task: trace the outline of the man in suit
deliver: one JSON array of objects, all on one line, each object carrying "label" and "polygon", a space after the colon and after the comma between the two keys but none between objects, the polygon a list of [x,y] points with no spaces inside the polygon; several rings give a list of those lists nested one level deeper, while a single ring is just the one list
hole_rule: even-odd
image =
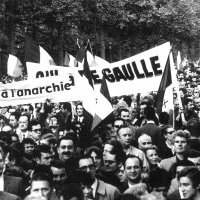
[{"label": "man in suit", "polygon": [[90,183],[87,186],[86,184],[82,185],[82,189],[84,197],[89,198],[89,196],[96,199],[97,200],[115,200],[119,199],[120,195],[120,193],[118,189],[112,185],[104,182],[95,177],[96,171],[93,159],[91,157],[87,156],[83,157],[82,156],[79,160],[79,166],[80,170],[88,174],[91,179]]},{"label": "man in suit", "polygon": [[26,138],[31,137],[31,133],[28,129],[29,123],[29,116],[24,114],[25,115],[22,115],[19,117],[18,126],[16,129],[16,133],[18,136],[21,143],[22,141],[22,140]]},{"label": "man in suit", "polygon": [[162,127],[161,132],[161,139],[159,145],[157,146],[159,150],[159,155],[161,159],[163,159],[168,158],[173,156],[173,150],[174,152],[173,145],[173,134],[175,131],[173,127],[169,125],[166,125]]},{"label": "man in suit", "polygon": [[5,148],[2,144],[1,147],[2,151],[0,151],[0,191],[4,191],[18,196],[23,197],[25,189],[24,191],[23,181],[22,178],[17,177],[13,176],[8,176],[4,174],[6,170],[6,168],[5,159],[7,154],[6,153]]}]

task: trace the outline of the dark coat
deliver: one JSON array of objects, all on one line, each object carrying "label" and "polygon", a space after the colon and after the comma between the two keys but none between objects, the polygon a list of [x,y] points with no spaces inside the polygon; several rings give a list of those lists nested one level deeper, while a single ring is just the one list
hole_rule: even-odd
[{"label": "dark coat", "polygon": [[20,200],[22,199],[17,196],[6,192],[4,192],[0,191],[0,199],[3,200]]},{"label": "dark coat", "polygon": [[10,176],[6,176],[5,174],[4,179],[4,191],[18,196],[23,197],[24,197],[25,191],[24,185],[23,183],[23,179],[18,177]]},{"label": "dark coat", "polygon": [[159,127],[153,123],[148,123],[143,126],[137,129],[136,130],[136,138],[137,140],[139,136],[144,133],[149,134],[147,135],[151,136],[153,144],[157,145],[159,144],[160,136],[160,131],[161,131]]}]

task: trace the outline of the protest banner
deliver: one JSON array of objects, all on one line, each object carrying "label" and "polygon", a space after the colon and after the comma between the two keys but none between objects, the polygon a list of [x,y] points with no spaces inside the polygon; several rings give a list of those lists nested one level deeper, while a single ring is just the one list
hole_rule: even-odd
[{"label": "protest banner", "polygon": [[[77,71],[72,69],[66,68],[65,71],[65,76],[49,77],[40,78],[33,80],[32,79],[28,80],[21,81],[13,83],[3,84],[0,85],[0,105],[1,107],[31,103],[36,103],[43,102],[47,99],[49,99],[53,102],[79,101],[88,102],[89,107],[91,108],[87,110],[93,110],[95,103],[95,96],[93,89],[89,85],[86,80],[83,79]],[[28,63],[36,68],[41,64],[35,63]]]},{"label": "protest banner", "polygon": [[[100,87],[101,80],[104,75],[107,81],[109,90],[111,96],[117,96],[135,94],[140,93],[144,93],[152,91],[157,91],[164,69],[171,47],[169,42],[161,45],[141,53],[136,55],[114,63],[102,62],[98,59],[95,64],[90,66],[90,70],[92,75],[93,82],[96,88]],[[45,68],[32,68],[34,67],[27,68],[29,78],[34,78],[54,76],[60,76],[65,74],[66,68],[62,67],[51,66],[51,68],[47,67]],[[83,71],[79,68],[75,68],[75,70],[79,70],[80,74]]]}]

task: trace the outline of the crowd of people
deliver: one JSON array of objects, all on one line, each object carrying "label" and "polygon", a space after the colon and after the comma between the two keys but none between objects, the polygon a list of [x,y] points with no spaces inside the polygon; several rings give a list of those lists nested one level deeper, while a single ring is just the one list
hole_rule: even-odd
[{"label": "crowd of people", "polygon": [[182,199],[193,200],[200,200],[200,147],[199,143],[200,117],[199,91],[198,86],[199,81],[198,76],[200,71],[191,64],[178,71],[178,78],[182,95],[183,108],[175,102],[175,112],[173,126],[170,121],[170,114],[163,112],[157,114],[154,95],[140,96],[124,96],[112,99],[114,112],[101,122],[99,126],[91,130],[93,118],[85,111],[81,102],[70,102],[53,103],[48,100],[44,103],[29,104],[0,108],[0,199],[11,200],[93,200],[178,200]]}]

